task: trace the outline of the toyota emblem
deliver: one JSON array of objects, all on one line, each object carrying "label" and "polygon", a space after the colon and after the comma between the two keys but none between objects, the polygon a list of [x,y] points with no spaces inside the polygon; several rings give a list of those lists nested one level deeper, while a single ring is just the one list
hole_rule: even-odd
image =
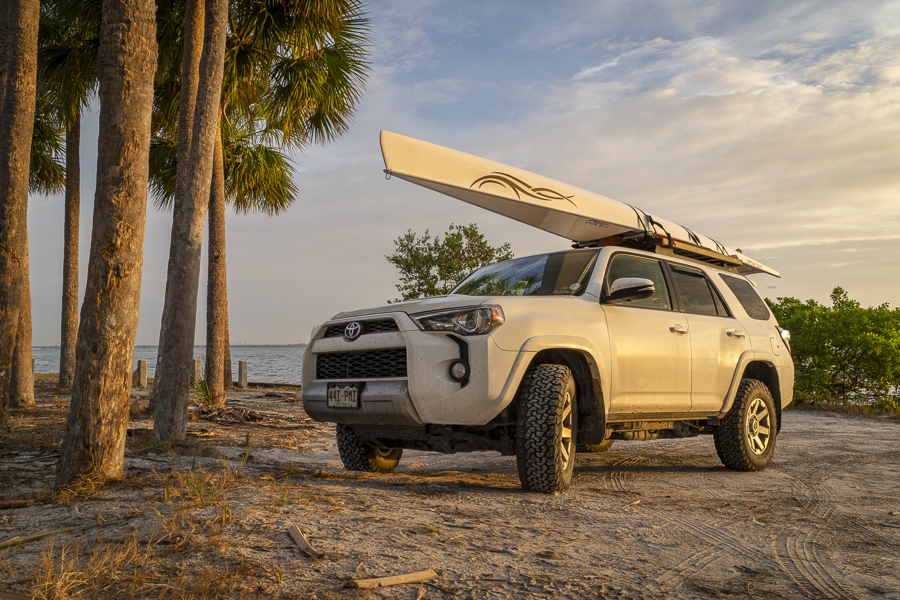
[{"label": "toyota emblem", "polygon": [[362,331],[362,325],[358,322],[350,322],[346,327],[344,331],[344,335],[347,340],[352,341],[356,340],[360,335]]}]

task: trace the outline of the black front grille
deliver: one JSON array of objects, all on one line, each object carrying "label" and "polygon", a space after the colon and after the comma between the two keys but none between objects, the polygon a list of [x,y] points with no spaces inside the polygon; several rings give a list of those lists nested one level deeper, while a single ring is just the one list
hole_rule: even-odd
[{"label": "black front grille", "polygon": [[407,377],[406,347],[379,350],[347,353],[324,353],[316,355],[316,379],[358,379],[396,377]]},{"label": "black front grille", "polygon": [[[365,321],[360,321],[362,328],[361,334],[400,331],[394,319],[383,319],[385,320]],[[327,338],[343,336],[346,327],[348,323],[329,326],[326,330],[324,337]]]},{"label": "black front grille", "polygon": [[364,323],[364,333],[375,333],[399,331],[397,323],[392,319],[372,321]]}]

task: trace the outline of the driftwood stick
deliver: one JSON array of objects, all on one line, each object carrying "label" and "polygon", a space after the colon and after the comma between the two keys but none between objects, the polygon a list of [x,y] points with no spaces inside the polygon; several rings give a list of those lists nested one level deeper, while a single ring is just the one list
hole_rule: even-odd
[{"label": "driftwood stick", "polygon": [[3,549],[38,540],[48,536],[69,531],[73,528],[66,528],[62,529],[47,532],[25,536],[15,537],[0,543],[0,549]]},{"label": "driftwood stick", "polygon": [[0,501],[0,510],[5,509],[11,509],[26,508],[32,506],[35,500],[13,500],[11,501]]},{"label": "driftwood stick", "polygon": [[346,587],[362,589],[368,589],[421,581],[429,579],[433,579],[438,576],[436,572],[431,570],[417,572],[394,576],[379,578],[356,580],[351,580],[347,582]]},{"label": "driftwood stick", "polygon": [[322,553],[313,548],[305,536],[296,525],[291,525],[287,530],[293,540],[300,548],[306,554],[313,558],[321,558]]}]

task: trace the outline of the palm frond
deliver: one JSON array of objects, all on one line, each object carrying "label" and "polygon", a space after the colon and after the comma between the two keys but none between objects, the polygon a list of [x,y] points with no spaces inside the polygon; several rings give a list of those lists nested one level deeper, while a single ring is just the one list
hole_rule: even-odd
[{"label": "palm frond", "polygon": [[49,195],[61,192],[64,188],[66,175],[64,162],[65,146],[63,135],[65,128],[47,97],[39,88],[35,110],[29,169],[29,192]]},{"label": "palm frond", "polygon": [[172,138],[152,136],[149,154],[149,190],[153,198],[154,207],[160,210],[171,210],[175,194],[177,167],[177,140]]},{"label": "palm frond", "polygon": [[274,216],[284,211],[294,202],[298,190],[294,181],[294,171],[287,156],[276,149],[262,144],[246,144],[232,138],[227,141],[223,140],[223,148],[225,156],[226,196],[232,203],[236,212],[242,214],[256,212]]}]

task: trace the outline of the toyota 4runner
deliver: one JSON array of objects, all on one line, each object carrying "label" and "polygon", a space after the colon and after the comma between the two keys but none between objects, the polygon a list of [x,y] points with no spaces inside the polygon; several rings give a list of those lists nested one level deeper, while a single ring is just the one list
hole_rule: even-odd
[{"label": "toyota 4runner", "polygon": [[489,450],[516,456],[522,487],[537,492],[557,492],[570,487],[577,451],[604,452],[614,440],[644,440],[712,435],[719,458],[730,470],[757,471],[765,468],[773,455],[783,408],[791,402],[794,373],[787,331],[780,328],[752,282],[727,264],[685,257],[661,245],[623,245],[575,249],[515,259],[483,267],[461,282],[449,295],[341,313],[315,330],[303,360],[303,399],[305,411],[315,420],[335,423],[341,461],[349,471],[393,472],[405,448],[448,453]]}]

